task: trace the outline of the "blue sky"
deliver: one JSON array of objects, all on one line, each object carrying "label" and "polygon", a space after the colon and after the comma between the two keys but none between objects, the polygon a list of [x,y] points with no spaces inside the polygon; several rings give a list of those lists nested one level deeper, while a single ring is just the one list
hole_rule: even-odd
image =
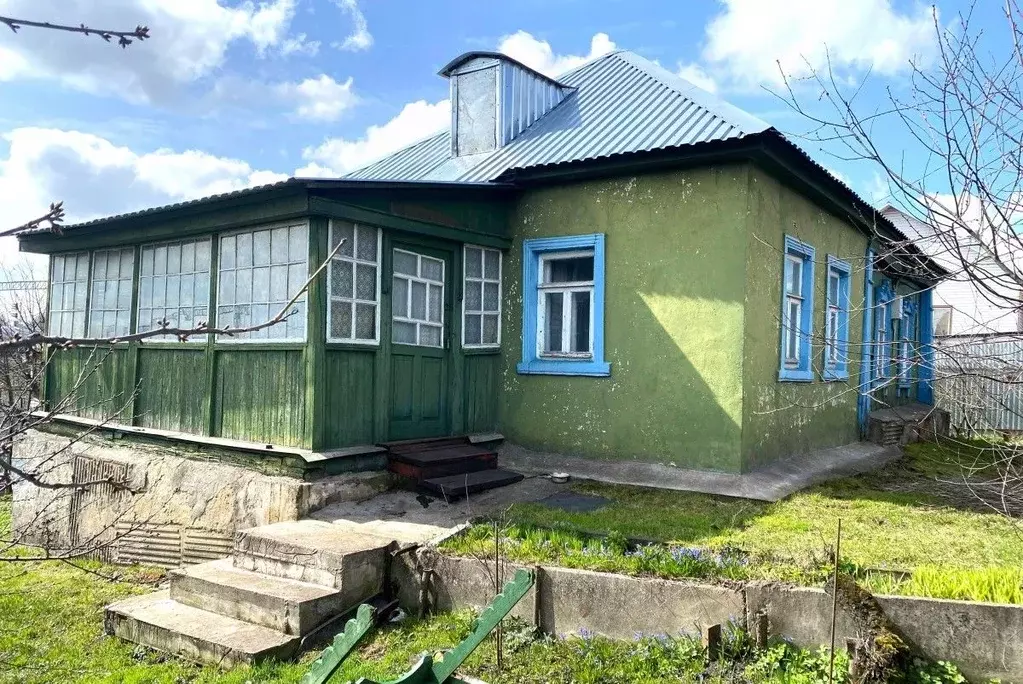
[{"label": "blue sky", "polygon": [[[0,0],[0,15],[117,28],[148,24],[152,39],[124,50],[89,37],[25,29],[16,35],[0,30],[0,201],[7,224],[29,219],[54,198],[65,200],[71,221],[171,202],[296,175],[338,175],[436,130],[448,121],[447,82],[435,73],[451,58],[469,49],[499,49],[552,76],[612,48],[633,50],[790,133],[806,130],[807,124],[767,90],[780,88],[777,61],[795,79],[824,64],[826,43],[835,70],[848,85],[872,74],[860,104],[867,109],[882,105],[885,89],[905,91],[909,59],[934,59],[934,32],[929,5],[901,0],[523,0],[500,3],[457,0],[175,0]],[[813,155],[870,200],[884,201],[877,169],[842,161],[804,142]],[[902,135],[883,129],[878,137],[890,152],[915,154]],[[961,8],[956,2],[940,2],[939,19],[945,26]],[[997,22],[998,3],[987,2],[979,25]],[[799,85],[799,98],[814,107],[818,95],[810,85]]]}]

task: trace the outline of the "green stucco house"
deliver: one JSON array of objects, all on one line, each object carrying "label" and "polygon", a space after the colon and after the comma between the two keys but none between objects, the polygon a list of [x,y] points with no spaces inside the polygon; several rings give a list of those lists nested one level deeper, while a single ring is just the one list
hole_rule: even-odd
[{"label": "green stucco house", "polygon": [[913,249],[891,223],[772,127],[634,54],[620,50],[553,80],[499,53],[467,52],[441,70],[451,87],[451,127],[341,179],[298,179],[66,227],[60,234],[38,231],[19,235],[21,250],[50,255],[50,333],[111,338],[170,324],[244,327],[273,317],[342,240],[323,275],[313,281],[286,322],[249,334],[149,340],[50,350],[44,400],[68,422],[106,421],[103,428],[255,454],[288,454],[352,465],[392,441],[484,434],[542,452],[742,473],[792,454],[861,440],[868,412],[878,405],[930,401],[930,291],[944,272]]}]

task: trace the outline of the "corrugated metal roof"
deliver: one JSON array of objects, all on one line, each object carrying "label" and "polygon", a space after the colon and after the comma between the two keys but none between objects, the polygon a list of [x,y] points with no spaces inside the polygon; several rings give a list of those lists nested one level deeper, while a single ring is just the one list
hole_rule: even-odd
[{"label": "corrugated metal roof", "polygon": [[345,178],[407,180],[423,179],[479,182],[494,180],[509,170],[607,157],[618,154],[648,151],[738,138],[768,130],[771,126],[632,52],[620,51],[607,54],[559,78],[560,83],[577,89],[505,147],[486,154],[460,158],[453,164],[450,155],[450,135],[447,129],[350,174]]}]

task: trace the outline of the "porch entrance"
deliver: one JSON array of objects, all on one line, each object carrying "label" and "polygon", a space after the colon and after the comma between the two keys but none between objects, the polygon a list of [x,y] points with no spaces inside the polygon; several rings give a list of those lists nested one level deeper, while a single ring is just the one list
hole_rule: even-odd
[{"label": "porch entrance", "polygon": [[388,434],[391,441],[448,435],[450,346],[448,342],[450,322],[448,318],[451,274],[451,256],[449,252],[408,245],[394,244],[391,256],[391,332],[389,421]]}]

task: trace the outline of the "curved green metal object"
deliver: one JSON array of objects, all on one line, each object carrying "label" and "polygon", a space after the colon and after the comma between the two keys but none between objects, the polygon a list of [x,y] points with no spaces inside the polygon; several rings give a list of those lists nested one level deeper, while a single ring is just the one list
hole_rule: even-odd
[{"label": "curved green metal object", "polygon": [[348,621],[343,632],[336,636],[332,644],[325,649],[302,678],[301,684],[325,684],[337,670],[351,651],[372,627],[375,610],[368,604],[361,604],[357,610],[356,617]]}]

